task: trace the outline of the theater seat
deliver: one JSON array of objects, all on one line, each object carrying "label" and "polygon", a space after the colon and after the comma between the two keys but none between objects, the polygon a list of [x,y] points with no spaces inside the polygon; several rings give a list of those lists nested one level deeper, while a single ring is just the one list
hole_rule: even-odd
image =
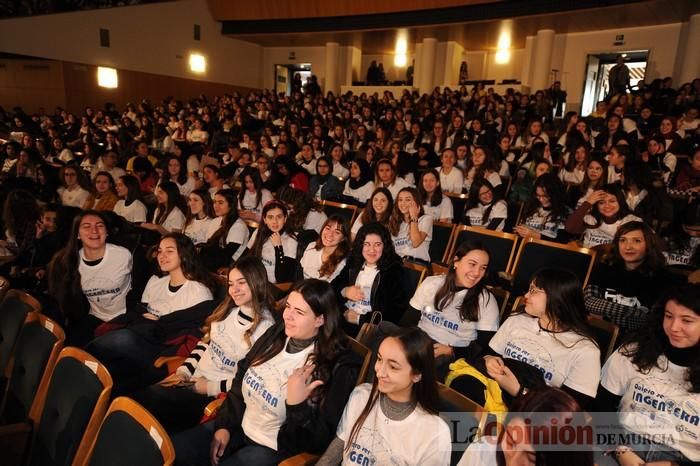
[{"label": "theater seat", "polygon": [[93,446],[87,457],[87,461],[76,464],[76,466],[126,466],[130,465],[147,466],[169,466],[173,464],[175,453],[171,440],[165,430],[149,412],[138,403],[129,398],[123,397],[117,397],[111,404],[97,435]]}]

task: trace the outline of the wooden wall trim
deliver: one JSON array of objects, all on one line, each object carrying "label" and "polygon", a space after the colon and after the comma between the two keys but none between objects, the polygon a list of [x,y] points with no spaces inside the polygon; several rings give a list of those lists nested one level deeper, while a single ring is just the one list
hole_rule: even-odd
[{"label": "wooden wall trim", "polygon": [[332,10],[324,11],[325,16],[288,17],[280,18],[250,20],[236,19],[221,19],[229,16],[214,16],[222,22],[222,33],[233,35],[272,33],[315,32],[384,29],[402,27],[412,27],[478,21],[556,13],[570,11],[636,3],[642,0],[561,0],[555,3],[548,0],[495,0],[490,4],[469,4],[455,7],[432,9],[425,9],[418,11],[398,11],[387,13],[330,16]]}]

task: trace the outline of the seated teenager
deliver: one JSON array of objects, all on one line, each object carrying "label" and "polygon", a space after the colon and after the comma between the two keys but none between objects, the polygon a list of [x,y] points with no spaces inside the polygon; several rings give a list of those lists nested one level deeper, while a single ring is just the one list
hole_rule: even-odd
[{"label": "seated teenager", "polygon": [[83,206],[83,210],[112,211],[119,199],[117,196],[115,189],[115,183],[112,177],[109,173],[100,170],[93,178],[93,193]]},{"label": "seated teenager", "polygon": [[231,389],[215,419],[172,437],[178,465],[216,464],[222,466],[277,465],[280,461],[302,452],[321,454],[331,441],[349,396],[355,384],[361,362],[351,351],[347,337],[340,328],[340,317],[337,301],[330,285],[320,280],[310,279],[295,285],[287,299],[283,313],[283,322],[276,324],[257,340],[244,359],[238,363],[238,370]]},{"label": "seated teenager", "polygon": [[508,208],[507,204],[487,179],[476,179],[471,186],[467,203],[465,209],[464,224],[472,226],[480,226],[490,230],[503,231],[508,214]]},{"label": "seated teenager", "polygon": [[700,379],[697,374],[700,363],[700,285],[694,284],[681,287],[665,293],[653,311],[648,323],[633,334],[629,341],[617,350],[604,365],[597,400],[597,411],[611,412],[618,411],[618,420],[625,433],[656,440],[641,442],[631,447],[619,447],[616,452],[616,458],[621,465],[644,464],[648,465],[695,464],[700,461],[698,414],[700,403]]},{"label": "seated teenager", "polygon": [[86,201],[90,198],[91,194],[89,190],[89,178],[79,166],[75,165],[68,165],[61,169],[60,179],[62,180],[62,186],[58,188],[58,192],[62,205],[66,206],[82,208]]},{"label": "seated teenager", "polygon": [[251,347],[275,322],[276,317],[264,267],[258,258],[248,257],[240,259],[228,275],[228,294],[206,320],[203,330],[204,335],[184,363],[172,374],[145,390],[136,394],[134,398],[150,411],[170,433],[178,432],[195,426],[201,418],[205,407],[218,395],[230,390],[240,361],[244,358]]},{"label": "seated teenager", "polygon": [[396,168],[389,159],[379,159],[375,165],[375,188],[387,188],[391,194],[392,199],[396,199],[399,191],[404,188],[410,186],[410,184],[398,175]]},{"label": "seated teenager", "polygon": [[394,250],[390,235],[387,229],[375,222],[362,227],[354,241],[352,251],[346,267],[336,283],[340,288],[340,295],[346,299],[344,315],[347,329],[351,335],[356,335],[362,324],[370,320],[374,312],[381,313],[382,319],[398,324],[405,310],[408,299],[403,282],[403,269],[401,260]]},{"label": "seated teenager", "polygon": [[375,188],[373,179],[374,177],[372,170],[368,162],[363,159],[357,158],[350,163],[350,174],[345,183],[344,189],[342,194],[355,200],[358,204],[362,205],[366,204],[368,200]]},{"label": "seated teenager", "polygon": [[[473,362],[477,367],[485,367],[485,375],[496,381],[503,392],[514,397],[531,387],[527,386],[527,381],[518,379],[505,360],[521,361],[539,370],[541,377],[548,386],[562,388],[575,398],[583,407],[587,407],[595,396],[600,375],[600,352],[588,324],[580,280],[573,274],[564,270],[544,269],[535,274],[524,300],[524,313],[513,315],[503,323],[489,343],[489,355]],[[471,376],[460,376],[450,385],[481,405],[485,399],[484,385]]]},{"label": "seated teenager", "polygon": [[397,331],[395,335],[387,336],[379,345],[377,359],[374,367],[376,376],[373,384],[362,384],[354,389],[346,406],[335,437],[316,466],[329,466],[362,464],[385,465],[395,464],[408,465],[442,466],[449,464],[451,449],[451,437],[448,425],[439,415],[439,403],[435,375],[432,342],[419,328],[405,328]]},{"label": "seated teenager", "polygon": [[298,267],[297,252],[297,243],[296,236],[288,225],[288,213],[287,206],[281,202],[274,200],[265,205],[262,212],[263,222],[253,234],[247,244],[247,253],[260,258],[265,266],[269,282],[274,284],[292,281],[296,275]]},{"label": "seated teenager", "polygon": [[150,278],[143,292],[140,305],[127,316],[118,320],[127,327],[111,331],[93,340],[86,349],[107,366],[114,381],[113,392],[123,394],[146,386],[162,377],[161,371],[154,368],[153,363],[169,346],[168,341],[186,335],[200,336],[199,330],[214,307],[212,292],[214,284],[199,261],[193,243],[185,236],[178,233],[164,235],[158,244],[157,260],[161,276],[155,275]]},{"label": "seated teenager", "polygon": [[335,174],[331,173],[333,162],[330,156],[323,156],[316,160],[316,174],[311,176],[309,184],[309,193],[314,199],[319,201],[324,200],[332,200],[337,198],[342,194],[343,188],[343,184]]},{"label": "seated teenager", "polygon": [[611,184],[589,194],[583,202],[569,217],[566,222],[566,229],[568,233],[578,236],[582,236],[582,246],[588,248],[611,243],[619,226],[631,221],[642,221],[639,217],[631,214],[624,199],[624,194],[620,186],[616,184]]},{"label": "seated teenager", "polygon": [[263,188],[263,183],[259,171],[253,168],[246,168],[242,173],[240,177],[242,181],[242,188],[238,195],[238,209],[240,217],[244,220],[251,220],[257,222],[261,222],[261,215],[263,206],[268,202],[273,199],[272,195],[267,189]]},{"label": "seated teenager", "polygon": [[452,201],[443,193],[440,184],[440,177],[435,169],[428,169],[422,173],[419,179],[418,190],[424,202],[423,206],[424,212],[432,217],[434,222],[452,223],[454,217]]},{"label": "seated teenager", "polygon": [[[442,151],[441,156],[441,166],[437,168],[440,180],[440,184],[444,192],[461,193],[464,186],[464,173],[460,167],[456,166],[457,162],[457,157],[455,152],[453,149],[447,148]],[[464,145],[465,149],[465,155],[468,151],[468,146]]]},{"label": "seated teenager", "polygon": [[132,287],[132,253],[124,248],[107,242],[107,225],[102,213],[94,211],[85,211],[74,220],[73,227],[65,247],[56,253],[48,268],[48,278],[49,294],[55,298],[59,308],[66,320],[66,334],[71,345],[81,347],[94,338],[94,330],[101,324],[109,321],[127,312],[127,295]]},{"label": "seated teenager", "polygon": [[354,239],[362,226],[373,222],[377,222],[388,228],[389,219],[393,210],[393,198],[390,192],[387,188],[376,188],[370,197],[365,207],[357,217],[351,229],[351,234]]},{"label": "seated teenager", "polygon": [[515,227],[513,231],[525,239],[532,238],[560,242],[567,242],[568,236],[565,230],[565,222],[569,214],[569,209],[566,204],[565,192],[560,180],[554,174],[548,173],[540,176],[535,182],[534,190],[523,209],[523,222]]},{"label": "seated teenager", "polygon": [[591,195],[594,191],[602,189],[603,186],[607,184],[607,172],[608,166],[606,162],[601,158],[594,156],[587,163],[584,176],[581,184],[571,187],[568,192],[569,196],[569,205],[573,207],[579,207],[587,197]]},{"label": "seated teenager", "polygon": [[622,333],[642,327],[647,323],[650,310],[658,296],[658,290],[666,289],[679,281],[665,268],[665,260],[659,244],[659,239],[652,229],[644,223],[633,221],[619,227],[613,240],[611,253],[604,261],[594,266],[585,293],[586,307],[590,313],[598,315],[620,326]]},{"label": "seated teenager", "polygon": [[[468,446],[457,466],[485,466],[500,465],[509,466],[544,465],[594,466],[594,455],[590,449],[583,449],[585,444],[578,445],[574,450],[569,442],[565,445],[557,442],[564,442],[558,437],[542,436],[538,432],[548,432],[558,424],[583,431],[585,414],[579,403],[563,390],[547,387],[532,390],[515,400],[505,421],[504,428],[492,435],[485,435]],[[578,440],[572,435],[570,442]]]},{"label": "seated teenager", "polygon": [[407,187],[400,190],[390,218],[388,228],[391,234],[395,251],[400,257],[420,260],[426,262],[430,262],[429,248],[432,237],[433,219],[430,215],[425,214],[422,207],[422,201],[416,188]]},{"label": "seated teenager", "polygon": [[239,218],[236,206],[236,192],[230,189],[222,189],[213,196],[213,206],[215,217],[211,226],[215,229],[207,241],[200,248],[202,259],[207,270],[214,271],[222,267],[227,267],[234,261],[241,257],[250,238],[250,233],[245,222]]},{"label": "seated teenager", "polygon": [[341,272],[345,266],[350,249],[349,231],[346,223],[343,218],[337,215],[331,215],[324,223],[317,241],[309,244],[300,261],[304,278],[314,278],[332,282]]},{"label": "seated teenager", "polygon": [[170,233],[178,233],[183,230],[186,218],[182,210],[186,210],[183,204],[180,192],[176,184],[170,181],[167,181],[160,184],[155,190],[155,194],[158,204],[154,213],[152,222],[143,223],[141,226],[149,230],[155,231],[163,235]]},{"label": "seated teenager", "polygon": [[199,189],[191,192],[187,197],[188,210],[183,231],[186,236],[192,240],[193,244],[197,245],[202,244],[207,242],[220,226],[220,222],[215,221],[216,214],[215,214],[211,197],[206,189]]},{"label": "seated teenager", "polygon": [[141,192],[138,179],[132,175],[124,175],[117,180],[115,187],[119,200],[115,205],[113,211],[128,221],[132,223],[138,224],[146,222],[147,213],[147,209],[141,198]]}]

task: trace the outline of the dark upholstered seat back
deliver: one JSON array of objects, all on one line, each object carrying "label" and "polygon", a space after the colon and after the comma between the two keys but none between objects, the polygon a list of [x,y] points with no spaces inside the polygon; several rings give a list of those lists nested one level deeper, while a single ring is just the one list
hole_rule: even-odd
[{"label": "dark upholstered seat back", "polygon": [[39,320],[26,323],[22,328],[14,353],[14,360],[7,393],[7,397],[2,416],[5,423],[14,423],[26,420],[51,355],[59,338]]},{"label": "dark upholstered seat back", "polygon": [[70,357],[59,359],[52,375],[45,404],[36,433],[36,438],[30,465],[35,466],[69,465],[76,452],[104,387],[94,371],[88,364],[96,366],[96,363],[89,361],[85,363]]},{"label": "dark upholstered seat back", "polygon": [[16,343],[18,337],[24,321],[30,309],[17,297],[9,296],[0,304],[0,376],[4,373],[6,367]]},{"label": "dark upholstered seat back", "polygon": [[109,413],[101,427],[89,462],[89,466],[120,466],[124,465],[157,466],[163,465],[163,458],[159,446],[149,432],[136,420],[123,410]]}]

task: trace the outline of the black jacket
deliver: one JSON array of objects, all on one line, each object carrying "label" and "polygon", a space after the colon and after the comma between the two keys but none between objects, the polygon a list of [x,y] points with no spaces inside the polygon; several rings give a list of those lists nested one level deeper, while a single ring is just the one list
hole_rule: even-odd
[{"label": "black jacket", "polygon": [[[278,452],[284,459],[303,452],[322,454],[335,436],[337,427],[350,394],[355,386],[362,360],[348,348],[338,356],[330,378],[325,384],[326,389],[324,398],[320,404],[313,404],[308,401],[297,405],[286,405],[287,416],[277,435]],[[250,365],[250,357],[270,345],[284,332],[284,325],[281,323],[271,328],[257,340],[245,358],[239,362],[236,376],[224,402],[218,411],[215,423],[215,429],[225,428],[230,432],[241,432],[241,425],[246,407],[242,393],[242,384],[244,376]]]},{"label": "black jacket", "polygon": [[[410,298],[404,284],[404,270],[401,262],[397,261],[390,264],[384,268],[380,268],[372,286],[370,301],[373,312],[381,312],[383,320],[389,321],[398,325],[407,307]],[[345,287],[353,285],[361,269],[347,265],[345,268],[333,282],[334,287],[338,293]],[[371,319],[371,312],[361,317],[359,324],[360,326]],[[345,302],[345,298],[340,297],[338,302]]]}]

